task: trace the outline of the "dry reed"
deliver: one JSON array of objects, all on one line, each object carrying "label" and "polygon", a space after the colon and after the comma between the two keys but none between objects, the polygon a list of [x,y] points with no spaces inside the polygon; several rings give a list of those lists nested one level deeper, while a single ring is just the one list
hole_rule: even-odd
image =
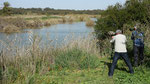
[{"label": "dry reed", "polygon": [[[60,47],[55,47],[55,49],[51,43],[53,41],[49,40],[49,45],[45,45],[44,47],[39,46],[42,45],[38,36],[30,35],[28,40],[30,41],[30,45],[27,46],[25,45],[20,48],[15,45],[15,44],[17,40],[5,42],[4,41],[0,41],[0,44],[4,46],[5,48],[1,51],[0,58],[0,64],[2,76],[1,77],[3,81],[1,82],[5,84],[10,83],[21,83],[25,81],[27,84],[28,82],[30,77],[33,75],[37,74],[37,73],[42,75],[43,74],[47,73],[49,71],[53,70],[52,65],[55,64],[54,58],[60,53],[58,52],[63,52],[76,48],[81,50],[85,52],[94,54],[97,56],[99,56],[99,50],[96,45],[97,42],[98,41],[91,36],[90,36],[87,38],[79,37],[81,38],[72,38],[72,40]],[[64,40],[66,40],[65,38]]]},{"label": "dry reed", "polygon": [[93,25],[94,27],[95,22],[89,19],[89,20],[86,21],[86,26],[92,27]]},{"label": "dry reed", "polygon": [[[93,26],[94,24],[94,22],[90,20],[89,19],[93,17],[97,17],[93,15],[87,15],[83,14],[85,15],[73,15],[57,16],[53,16],[56,17],[60,17],[58,18],[50,18],[49,16],[41,15],[40,16],[36,15],[30,15],[32,16],[26,15],[20,15],[14,16],[0,17],[0,32],[10,32],[8,33],[15,32],[19,32],[23,29],[28,28],[41,28],[45,26],[48,26],[56,24],[64,23],[68,22],[70,23],[80,21],[84,21],[88,22],[85,24],[88,26]],[[46,19],[41,19],[44,17]],[[29,18],[29,20],[27,20],[25,19]]]}]

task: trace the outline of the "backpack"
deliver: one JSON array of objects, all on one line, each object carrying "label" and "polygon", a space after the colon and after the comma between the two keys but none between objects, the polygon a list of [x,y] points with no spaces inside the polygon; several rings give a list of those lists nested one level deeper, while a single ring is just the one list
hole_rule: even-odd
[{"label": "backpack", "polygon": [[136,31],[132,33],[134,34],[134,45],[139,46],[143,46],[144,44],[144,34],[141,32]]}]

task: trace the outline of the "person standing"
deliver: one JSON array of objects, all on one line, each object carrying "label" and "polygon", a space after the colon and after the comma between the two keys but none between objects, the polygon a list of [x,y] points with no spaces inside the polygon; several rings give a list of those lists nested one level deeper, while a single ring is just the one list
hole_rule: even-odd
[{"label": "person standing", "polygon": [[141,31],[138,27],[138,30],[136,26],[134,28],[134,32],[133,30],[131,38],[133,41],[133,46],[134,60],[134,66],[136,66],[137,67],[140,63],[140,66],[143,62],[144,58],[143,54],[144,50],[144,33],[142,32]]},{"label": "person standing", "polygon": [[114,70],[116,65],[119,58],[122,57],[126,63],[130,71],[130,73],[134,73],[132,66],[127,54],[126,43],[127,40],[125,35],[123,35],[121,30],[117,30],[116,33],[116,34],[114,37],[113,35],[113,39],[109,42],[114,43],[115,50],[115,54],[114,55],[112,64],[109,70],[108,76],[111,77],[113,76]]}]

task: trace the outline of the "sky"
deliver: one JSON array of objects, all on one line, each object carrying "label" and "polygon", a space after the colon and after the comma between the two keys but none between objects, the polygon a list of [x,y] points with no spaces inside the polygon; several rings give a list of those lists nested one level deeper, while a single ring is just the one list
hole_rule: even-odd
[{"label": "sky", "polygon": [[109,5],[113,5],[118,2],[122,4],[124,4],[126,0],[0,0],[0,7],[4,6],[3,5],[3,2],[9,2],[11,6],[11,7],[20,8],[20,7],[25,8],[45,8],[47,7],[57,9],[70,9],[81,10],[85,10],[90,9],[88,10],[99,9],[106,9]]}]

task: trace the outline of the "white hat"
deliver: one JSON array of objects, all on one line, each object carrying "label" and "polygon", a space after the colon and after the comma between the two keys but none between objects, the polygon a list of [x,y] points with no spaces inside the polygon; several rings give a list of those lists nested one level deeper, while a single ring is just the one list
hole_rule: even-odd
[{"label": "white hat", "polygon": [[118,29],[117,31],[116,29],[116,33],[120,33],[121,35],[122,31]]}]

